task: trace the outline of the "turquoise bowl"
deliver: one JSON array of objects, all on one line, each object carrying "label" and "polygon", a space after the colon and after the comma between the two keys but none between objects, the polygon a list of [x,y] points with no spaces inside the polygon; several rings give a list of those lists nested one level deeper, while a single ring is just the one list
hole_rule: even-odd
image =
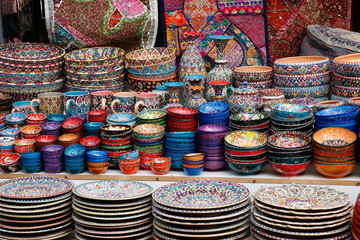
[{"label": "turquoise bowl", "polygon": [[40,164],[32,165],[22,165],[22,168],[24,172],[29,173],[34,173],[39,172],[42,168],[41,162]]},{"label": "turquoise bowl", "polygon": [[272,117],[277,117],[285,119],[290,119],[305,118],[310,116],[308,115],[312,115],[312,109],[309,107],[301,105],[295,104],[290,104],[283,103],[279,104],[276,104],[271,106]]}]

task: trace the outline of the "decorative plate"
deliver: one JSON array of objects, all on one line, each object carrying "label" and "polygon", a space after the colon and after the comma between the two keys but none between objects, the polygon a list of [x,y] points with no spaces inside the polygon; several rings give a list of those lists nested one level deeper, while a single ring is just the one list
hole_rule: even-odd
[{"label": "decorative plate", "polygon": [[65,179],[57,177],[47,176],[32,176],[26,177],[16,178],[0,182],[0,197],[12,198],[21,199],[26,199],[47,198],[60,195],[71,191],[74,185],[73,183]]},{"label": "decorative plate", "polygon": [[69,211],[67,212],[54,217],[41,219],[25,219],[17,220],[6,218],[4,218],[0,217],[0,221],[12,223],[11,224],[32,224],[43,224],[46,222],[51,222],[56,220],[63,219],[63,218],[71,216],[72,211]]},{"label": "decorative plate", "polygon": [[87,210],[80,207],[74,204],[72,206],[75,211],[79,213],[79,212],[95,216],[125,216],[132,215],[140,213],[151,210],[151,206],[149,204],[149,206],[145,208],[139,209],[132,211],[124,212],[126,211],[114,212],[109,212],[93,211]]},{"label": "decorative plate", "polygon": [[[124,212],[141,208],[141,209],[146,207],[150,205],[150,203],[144,203],[146,204],[132,206],[123,208],[101,208],[101,211],[106,212],[117,212],[124,211]],[[73,199],[73,203],[77,206],[83,209],[85,209],[91,211],[99,211],[99,207],[93,207],[85,205],[84,205],[80,202],[76,201],[78,200]]]},{"label": "decorative plate", "polygon": [[15,214],[11,214],[0,212],[0,216],[3,216],[13,218],[33,219],[38,218],[47,218],[49,217],[58,215],[66,212],[72,209],[70,208],[72,207],[68,207],[68,208],[63,209],[56,212],[50,212],[41,214],[23,215]]},{"label": "decorative plate", "polygon": [[[127,239],[134,238],[140,236],[151,234],[152,230],[152,229],[147,230],[139,233],[131,234],[123,236],[122,235],[108,236],[101,236],[90,234],[86,231],[87,232],[80,231],[82,230],[77,229],[77,234],[79,234],[88,237],[87,239],[89,238],[94,239],[94,238],[97,239],[101,238],[104,239]],[[143,239],[141,236],[139,239]]]},{"label": "decorative plate", "polygon": [[271,187],[261,188],[252,196],[257,200],[263,203],[270,205],[284,208],[288,209],[305,210],[327,210],[341,207],[346,205],[349,201],[350,196],[342,192],[339,192],[334,189],[327,187],[302,185],[293,184],[289,185],[284,185]]},{"label": "decorative plate", "polygon": [[70,205],[71,205],[71,201],[68,201],[68,202],[60,204],[58,204],[49,208],[29,209],[8,209],[1,207],[0,206],[0,211],[3,212],[14,214],[36,214],[46,212],[51,212],[56,210],[61,209]]},{"label": "decorative plate", "polygon": [[225,142],[233,146],[247,148],[251,148],[260,147],[266,144],[267,140],[265,135],[258,132],[252,131],[241,130],[233,132],[232,132],[226,135],[225,138]]},{"label": "decorative plate", "polygon": [[194,180],[192,181],[186,181],[169,184],[159,188],[153,193],[153,200],[162,205],[176,208],[197,209],[208,209],[229,207],[243,202],[249,198],[249,190],[244,186],[237,183],[218,180]]},{"label": "decorative plate", "polygon": [[48,228],[37,230],[27,230],[23,231],[15,230],[11,230],[0,228],[0,232],[11,234],[36,234],[43,233],[47,232],[54,231],[65,228],[72,224],[73,222],[71,221],[69,222],[63,223],[62,225],[50,228]]},{"label": "decorative plate", "polygon": [[73,193],[78,196],[84,198],[89,199],[110,201],[119,200],[126,200],[135,199],[147,196],[153,192],[153,188],[149,185],[144,183],[132,181],[112,181],[98,181],[82,184],[78,186],[73,189]]},{"label": "decorative plate", "polygon": [[306,135],[306,134],[299,132],[282,132],[275,134],[271,135],[268,139],[268,144],[275,146],[279,148],[298,148],[303,147],[311,143],[311,137]]},{"label": "decorative plate", "polygon": [[13,202],[13,204],[7,204],[3,203],[0,201],[0,207],[2,207],[10,209],[34,209],[43,208],[59,204],[60,203],[70,200],[71,200],[72,194],[71,192],[70,194],[62,195],[63,196],[67,196],[58,200],[46,203],[38,203],[22,205],[18,205],[17,206],[18,202]]},{"label": "decorative plate", "polygon": [[138,116],[138,118],[142,119],[146,119],[148,120],[152,119],[156,119],[164,117],[166,117],[167,113],[165,110],[149,110],[147,111],[141,112]]},{"label": "decorative plate", "polygon": [[80,216],[88,219],[92,219],[99,220],[108,222],[115,221],[125,221],[131,219],[139,218],[144,217],[148,217],[148,215],[151,215],[151,211],[145,211],[147,212],[140,213],[140,214],[124,216],[118,216],[114,217],[110,216],[98,216],[85,214],[81,212],[75,212]]},{"label": "decorative plate", "polygon": [[68,228],[63,230],[63,229],[50,233],[45,235],[41,234],[41,236],[37,235],[38,236],[32,236],[26,235],[22,237],[19,236],[15,237],[8,238],[8,235],[5,236],[0,234],[0,238],[4,239],[19,240],[49,240],[58,239],[70,234],[70,233],[74,232],[73,231],[72,227],[68,227]]},{"label": "decorative plate", "polygon": [[[225,236],[225,238],[215,238],[218,240],[231,240],[236,239],[249,240],[250,238],[249,234],[249,230],[247,230],[238,234],[235,234],[231,236]],[[163,240],[161,239],[168,240],[178,240],[178,238],[176,238],[168,237],[172,235],[162,235],[165,233],[160,232],[156,229],[154,227],[153,232],[153,236],[155,240]]]},{"label": "decorative plate", "polygon": [[13,230],[23,231],[39,229],[46,228],[50,228],[54,226],[61,225],[65,223],[69,222],[73,219],[72,218],[71,216],[63,220],[54,222],[52,223],[41,225],[23,226],[12,225],[0,224],[0,228],[3,228]]},{"label": "decorative plate", "polygon": [[75,227],[76,229],[82,231],[80,232],[85,232],[91,234],[97,235],[99,237],[98,235],[110,235],[108,236],[115,235],[131,235],[131,233],[133,233],[141,231],[145,231],[150,228],[152,227],[152,223],[148,223],[145,225],[139,226],[124,230],[102,230],[104,229],[99,230],[93,229],[89,229],[85,227],[75,224]]}]

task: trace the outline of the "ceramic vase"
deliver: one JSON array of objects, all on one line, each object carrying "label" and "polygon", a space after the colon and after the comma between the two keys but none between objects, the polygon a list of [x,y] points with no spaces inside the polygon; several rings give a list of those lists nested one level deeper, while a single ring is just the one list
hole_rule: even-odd
[{"label": "ceramic vase", "polygon": [[191,82],[192,86],[189,88],[192,93],[187,102],[187,107],[195,109],[197,112],[199,108],[199,107],[204,104],[208,102],[206,100],[203,96],[203,91],[204,87],[202,86],[198,86],[197,84],[199,83],[196,81]]},{"label": "ceramic vase", "polygon": [[210,87],[208,89],[206,93],[206,99],[208,102],[213,101],[227,101],[227,88],[230,83],[227,81],[212,81],[208,83]]},{"label": "ceramic vase", "polygon": [[201,82],[201,86],[204,86],[205,82],[206,74],[206,70],[204,61],[195,43],[196,38],[200,35],[197,33],[186,33],[185,36],[188,40],[188,45],[181,58],[179,68],[179,80],[184,83],[184,87],[183,94],[184,104],[187,105],[186,103],[191,95],[189,79],[194,78],[202,79]]},{"label": "ceramic vase", "polygon": [[180,102],[179,98],[181,89],[183,89],[184,85],[184,83],[180,82],[167,82],[169,83],[164,83],[163,86],[165,86],[167,89],[169,94],[169,98],[168,102],[171,103],[175,104]]},{"label": "ceramic vase", "polygon": [[160,109],[166,106],[169,102],[169,100],[170,96],[168,91],[166,87],[162,85],[161,86],[157,86],[156,89],[151,92],[159,95],[160,106],[159,104],[159,107]]}]

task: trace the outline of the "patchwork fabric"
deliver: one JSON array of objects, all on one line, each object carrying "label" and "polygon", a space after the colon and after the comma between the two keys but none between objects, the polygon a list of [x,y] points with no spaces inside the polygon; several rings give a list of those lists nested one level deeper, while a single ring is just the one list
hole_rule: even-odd
[{"label": "patchwork fabric", "polygon": [[212,35],[231,35],[235,38],[230,40],[224,52],[230,68],[233,69],[239,66],[258,65],[267,65],[268,59],[267,33],[266,14],[263,0],[162,0],[161,4],[162,14],[162,18],[165,28],[163,29],[164,45],[176,50],[176,54],[179,60],[183,52],[187,46],[187,40],[183,37],[185,32],[197,32],[201,35],[196,39],[196,44],[204,59],[207,69],[211,69],[214,66],[216,57],[216,49],[214,43],[208,38]]},{"label": "patchwork fabric", "polygon": [[296,56],[300,53],[302,42],[306,34],[306,26],[316,24],[331,27],[350,29],[352,20],[352,0],[267,0],[267,10],[269,34],[270,60],[272,64],[276,59],[285,57]]},{"label": "patchwork fabric", "polygon": [[109,45],[119,47],[129,51],[141,48],[153,47],[155,43],[158,24],[158,20],[157,0],[45,0],[45,5],[46,21],[49,38],[51,42],[57,44],[66,49],[76,49],[91,46],[100,46]]}]

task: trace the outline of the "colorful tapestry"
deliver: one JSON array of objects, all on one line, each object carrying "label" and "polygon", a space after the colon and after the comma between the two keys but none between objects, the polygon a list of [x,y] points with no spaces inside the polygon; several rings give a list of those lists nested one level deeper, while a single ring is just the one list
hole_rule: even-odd
[{"label": "colorful tapestry", "polygon": [[183,36],[185,32],[197,32],[201,34],[196,41],[197,46],[201,53],[209,70],[212,67],[216,58],[216,49],[213,41],[210,40],[209,36],[214,35],[231,35],[235,37],[228,44],[225,50],[226,59],[228,60],[228,66],[232,69],[239,66],[246,65],[266,65],[268,56],[267,41],[266,12],[263,0],[162,0],[161,6],[162,10],[162,17],[164,26],[163,30],[164,42],[165,46],[175,49],[179,60],[182,53],[187,48],[187,42]]},{"label": "colorful tapestry", "polygon": [[47,29],[50,41],[59,45],[67,49],[76,49],[91,46],[114,46],[122,48],[127,51],[145,47],[153,47],[155,43],[158,24],[158,19],[157,0],[45,0],[45,8]]},{"label": "colorful tapestry", "polygon": [[280,58],[299,55],[302,42],[306,34],[306,26],[310,25],[317,24],[329,27],[333,27],[347,29],[351,29],[352,15],[352,0],[267,0],[267,10],[269,34],[270,59],[272,63],[277,59]]}]

